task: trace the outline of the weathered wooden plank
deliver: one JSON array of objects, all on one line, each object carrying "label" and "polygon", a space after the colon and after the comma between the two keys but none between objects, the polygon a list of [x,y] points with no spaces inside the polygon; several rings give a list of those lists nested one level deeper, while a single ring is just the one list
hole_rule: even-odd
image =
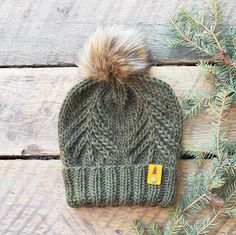
[{"label": "weathered wooden plank", "polygon": [[[17,234],[38,234],[77,235],[75,234],[85,235],[100,234],[98,235],[125,234],[131,234],[131,220],[137,217],[141,217],[146,221],[153,221],[163,226],[167,223],[167,209],[158,207],[130,207],[84,208],[74,209],[67,206],[65,199],[64,188],[61,173],[61,164],[59,160],[50,160],[46,161],[34,160],[14,160],[14,165],[12,160],[1,161],[0,168],[1,179],[5,179],[0,181],[0,200],[1,204],[0,217],[0,234],[6,234],[10,235]],[[204,171],[209,163],[207,160],[202,167],[197,167],[192,160],[181,160],[178,164],[178,175],[179,183],[177,187],[177,202],[183,196],[183,185],[188,175],[198,172]],[[236,219],[230,219],[226,221],[222,221],[216,234],[236,234]],[[209,214],[209,211],[204,212]]]},{"label": "weathered wooden plank", "polygon": [[[105,26],[113,24],[123,25],[129,27],[136,27],[144,33],[152,50],[155,60],[161,63],[179,63],[194,62],[197,57],[185,50],[171,50],[167,48],[166,43],[171,37],[169,31],[168,17],[176,13],[179,6],[194,7],[198,8],[205,4],[209,0],[198,0],[188,1],[175,0],[167,1],[163,0],[155,1],[145,1],[140,0],[132,1],[120,0],[120,1],[66,0],[60,0],[56,1],[50,0],[42,2],[38,0],[19,0],[17,1],[1,1],[0,6],[0,66],[43,65],[47,65],[74,64],[76,60],[78,51],[83,45],[86,38],[95,30],[98,25]],[[235,1],[232,0],[228,1],[224,1],[224,10],[226,18],[230,24],[235,25],[236,5]]]},{"label": "weathered wooden plank", "polygon": [[[81,79],[77,68],[29,68],[25,69],[0,69],[0,155],[58,155],[57,127],[58,113],[66,93],[70,87]],[[187,92],[206,91],[211,89],[210,84],[203,80],[200,75],[198,68],[193,66],[161,66],[161,67],[152,67],[151,74],[156,77],[164,80],[171,85],[179,97]],[[198,143],[209,143],[211,134],[210,117],[204,113],[196,118],[185,123],[183,138],[183,144],[191,145]],[[231,139],[236,137],[236,107],[233,107],[229,115],[229,122],[230,126],[228,134]]]}]

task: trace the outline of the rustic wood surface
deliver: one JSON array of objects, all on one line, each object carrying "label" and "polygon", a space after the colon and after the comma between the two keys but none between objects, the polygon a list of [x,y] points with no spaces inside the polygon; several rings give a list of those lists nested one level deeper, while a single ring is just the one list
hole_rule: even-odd
[{"label": "rustic wood surface", "polygon": [[[131,225],[131,220],[137,217],[143,218],[146,222],[150,221],[157,222],[163,227],[167,221],[167,210],[159,207],[135,207],[81,208],[77,209],[71,208],[66,204],[64,192],[64,187],[61,172],[61,162],[58,160],[5,160],[0,163],[0,175],[2,180],[0,182],[0,234],[5,235],[12,235],[19,234],[30,235],[34,234],[77,235],[95,235],[132,234]],[[193,160],[181,160],[178,164],[178,173],[179,183],[177,189],[178,201],[183,193],[183,185],[188,175],[198,172],[204,171],[209,163],[209,161],[205,161],[204,165],[200,167],[196,166]],[[226,221],[222,221],[216,234],[236,234],[236,219],[229,219]]]},{"label": "rustic wood surface", "polygon": [[[0,69],[0,155],[58,155],[57,125],[59,109],[66,94],[70,87],[81,79],[77,68],[23,68],[19,69]],[[212,85],[203,80],[197,67],[191,66],[161,66],[159,67],[153,67],[151,71],[152,76],[162,79],[169,83],[173,88],[179,97],[188,92],[203,91],[209,91]],[[183,137],[183,144],[192,145],[198,143],[209,143],[211,134],[210,118],[207,114],[203,113],[192,120],[185,123]],[[228,134],[231,139],[236,137],[236,106],[231,111],[229,117],[229,130]]]},{"label": "rustic wood surface", "polygon": [[[169,50],[166,43],[171,37],[169,30],[169,24],[168,20],[169,16],[173,16],[181,5],[188,7],[203,7],[209,0],[171,0],[145,1],[141,0],[133,1],[119,0],[106,1],[80,0],[48,0],[43,2],[38,0],[19,0],[17,1],[1,1],[0,6],[0,66],[33,66],[64,65],[75,64],[78,52],[81,48],[88,37],[98,26],[105,26],[113,24],[129,27],[135,27],[143,32],[153,53],[155,61],[162,63],[186,63],[196,61],[197,56],[192,54],[187,50]],[[236,5],[236,1],[224,1],[224,10],[226,21],[235,26]]]},{"label": "rustic wood surface", "polygon": [[[199,57],[185,49],[173,50],[169,49],[166,44],[170,37],[168,17],[174,15],[180,6],[200,8],[209,0],[183,0],[133,1],[121,1],[61,0],[55,1],[25,0],[11,1],[0,1],[0,155],[0,234],[7,235],[21,234],[26,235],[36,234],[75,235],[113,235],[132,234],[131,225],[131,219],[139,217],[143,218],[145,222],[153,221],[165,227],[167,221],[167,210],[159,207],[126,207],[86,208],[72,209],[65,202],[64,187],[61,172],[62,166],[60,160],[1,160],[5,158],[14,159],[16,155],[26,159],[39,156],[59,157],[57,134],[57,127],[58,113],[65,95],[72,85],[81,80],[78,70],[75,66],[78,56],[85,41],[98,26],[109,26],[113,24],[136,28],[143,33],[152,51],[154,63],[161,64],[184,64],[195,63]],[[211,85],[202,79],[198,68],[191,66],[164,66],[162,67],[153,67],[151,71],[152,75],[169,83],[175,91],[178,97],[190,92],[211,90]],[[209,116],[203,112],[195,118],[185,123],[183,137],[183,144],[192,145],[198,143],[206,143],[210,141],[211,129]],[[191,160],[180,160],[178,164],[178,174],[177,201],[181,199],[183,192],[183,186],[188,176],[197,172],[204,172],[210,161],[205,160],[203,166],[199,167]],[[215,234],[236,234],[236,219],[227,219],[220,222],[219,229]],[[226,21],[235,26],[236,1],[224,1],[224,10]],[[228,135],[230,139],[236,138],[236,107],[233,107],[229,115],[229,128]],[[50,68],[36,68],[38,67],[52,67]]]}]

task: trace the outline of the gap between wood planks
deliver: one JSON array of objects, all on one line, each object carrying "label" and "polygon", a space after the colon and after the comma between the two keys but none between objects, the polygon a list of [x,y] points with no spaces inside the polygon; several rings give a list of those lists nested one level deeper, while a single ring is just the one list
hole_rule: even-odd
[{"label": "gap between wood planks", "polygon": [[9,155],[0,155],[0,161],[3,160],[59,160],[60,158],[60,156],[58,155],[44,155],[46,156],[42,155],[13,155],[15,156]]},{"label": "gap between wood planks", "polygon": [[[75,64],[67,63],[62,63],[60,64],[51,65],[47,64],[42,64],[24,65],[0,65],[0,69],[9,68],[60,68],[67,67],[65,68],[75,67],[79,67]],[[162,63],[156,62],[151,64],[151,68],[153,66],[197,66],[197,62],[188,62],[182,63],[184,62],[174,63],[175,62]]]},{"label": "gap between wood planks", "polygon": [[[60,159],[60,155],[44,155],[46,156],[42,155],[17,155],[11,156],[13,155],[0,155],[0,161],[3,160],[58,160]],[[194,158],[190,156],[184,155],[182,157],[181,155],[181,160],[194,160]],[[207,158],[206,159],[207,161]]]},{"label": "gap between wood planks", "polygon": [[[126,206],[116,207],[91,207],[71,208],[67,205],[65,195],[65,188],[63,184],[62,170],[62,166],[61,162],[57,160],[51,161],[45,161],[35,160],[29,161],[15,160],[14,162],[5,160],[0,163],[0,170],[3,180],[0,181],[0,199],[1,203],[0,218],[0,234],[45,234],[70,235],[81,234],[85,235],[98,234],[108,235],[113,234],[132,234],[131,223],[132,219],[137,218],[141,219],[146,223],[151,221],[156,223],[163,227],[168,223],[168,211],[166,208],[149,206],[136,206],[130,207]],[[178,178],[176,192],[176,202],[180,201],[184,194],[184,186],[189,175],[193,175],[205,172],[211,162],[206,159],[201,166],[196,165],[194,161],[179,160],[177,164],[177,176]],[[218,235],[229,234],[235,234],[236,228],[235,218],[219,221],[218,228],[214,233]],[[211,214],[212,209],[208,208],[200,213],[196,216],[197,220]]]},{"label": "gap between wood planks", "polygon": [[[57,120],[59,110],[67,91],[71,87],[82,79],[79,75],[79,71],[77,67],[69,68],[22,68],[0,69],[1,75],[0,90],[1,88],[1,104],[0,108],[1,112],[0,139],[0,157],[9,158],[22,158],[26,159],[32,156],[59,156],[59,150],[57,140]],[[181,97],[190,91],[194,92],[211,90],[211,85],[204,81],[197,66],[157,66],[151,68],[150,76],[156,77],[165,81],[171,85],[175,91],[177,96]],[[209,134],[211,129],[209,117],[204,112],[193,120],[185,122],[183,137],[183,144],[189,146],[194,145],[194,143],[207,143],[210,141]],[[235,120],[236,106],[230,111],[229,120],[230,124],[228,136],[231,140],[236,134],[236,124]]]}]

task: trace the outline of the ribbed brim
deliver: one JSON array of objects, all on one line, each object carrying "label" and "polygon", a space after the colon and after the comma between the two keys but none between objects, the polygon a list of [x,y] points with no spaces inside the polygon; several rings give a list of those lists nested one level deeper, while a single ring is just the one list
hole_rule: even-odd
[{"label": "ribbed brim", "polygon": [[134,205],[159,205],[165,207],[169,206],[173,201],[175,195],[176,177],[176,170],[172,167],[163,167],[162,182],[160,186],[147,184],[147,177],[148,165],[142,164],[144,165],[116,165],[96,166],[68,167],[63,169],[63,174],[66,191],[67,201],[71,207],[88,206],[103,206]]}]

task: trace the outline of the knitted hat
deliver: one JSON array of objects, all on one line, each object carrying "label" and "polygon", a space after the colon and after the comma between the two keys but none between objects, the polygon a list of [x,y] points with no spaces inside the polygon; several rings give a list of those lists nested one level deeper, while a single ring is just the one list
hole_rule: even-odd
[{"label": "knitted hat", "polygon": [[147,70],[150,66],[149,60],[150,56],[141,36],[130,30],[119,31],[115,27],[108,30],[97,30],[87,43],[79,65],[85,80],[73,87],[68,93],[64,101],[60,112],[58,125],[59,131],[59,141],[61,158],[63,163],[63,174],[67,200],[68,204],[73,207],[85,206],[128,205],[155,205],[168,206],[173,202],[176,182],[176,161],[180,154],[180,143],[182,128],[182,113],[177,99],[169,85],[160,80],[147,76]]}]

